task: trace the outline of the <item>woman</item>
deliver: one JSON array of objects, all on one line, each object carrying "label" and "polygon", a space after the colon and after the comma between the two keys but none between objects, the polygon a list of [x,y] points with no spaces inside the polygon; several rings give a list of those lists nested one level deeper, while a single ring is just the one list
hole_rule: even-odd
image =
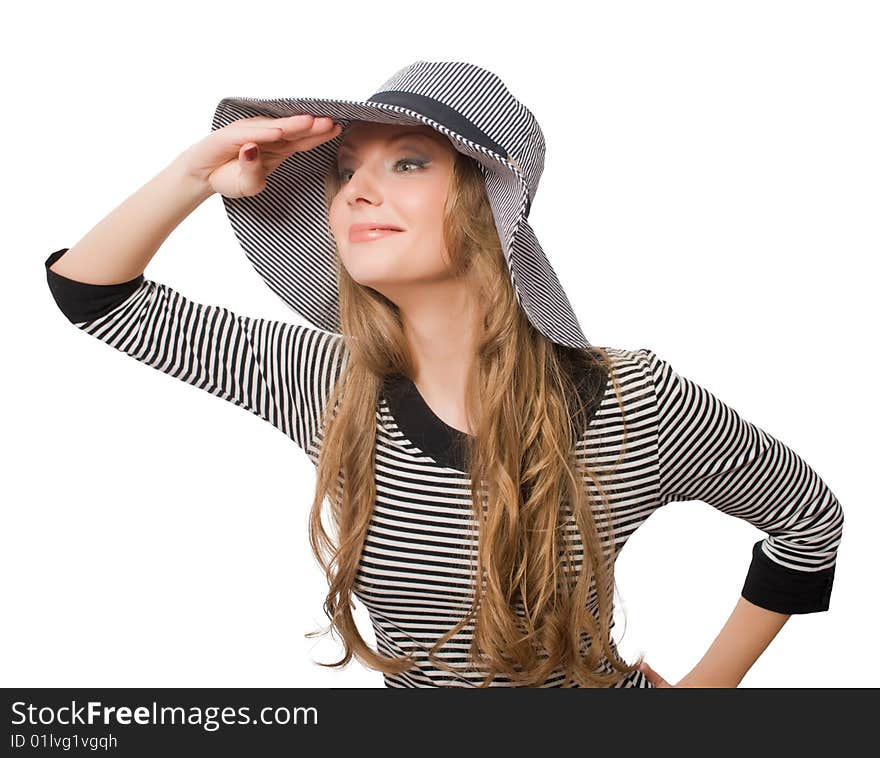
[{"label": "woman", "polygon": [[[526,220],[543,162],[543,137],[528,111],[527,149],[512,152],[491,135],[491,119],[450,93],[450,83],[496,104],[486,93],[494,86],[518,116],[524,111],[495,76],[469,64],[418,62],[396,74],[364,110],[351,110],[353,101],[312,101],[344,122],[301,112],[304,101],[285,101],[296,116],[236,115],[273,112],[278,101],[224,100],[211,135],[190,148],[71,248],[54,252],[46,262],[49,284],[60,308],[80,328],[141,361],[258,414],[289,436],[318,467],[309,538],[330,585],[324,608],[346,651],[335,667],[355,658],[384,674],[389,687],[457,686],[630,687],[671,686],[642,661],[624,662],[612,638],[614,561],[629,537],[660,505],[697,498],[768,533],[755,545],[739,605],[710,651],[677,686],[735,686],[791,614],[828,610],[843,512],[829,487],[792,451],[647,349],[599,348],[586,342]],[[188,213],[218,191],[249,258],[277,294],[321,328],[239,316],[222,307],[201,305],[142,275],[156,249]],[[374,652],[360,636],[351,613],[353,594],[368,607],[378,642]],[[332,536],[320,519],[325,498],[331,505]],[[323,257],[321,220],[329,232]]]}]

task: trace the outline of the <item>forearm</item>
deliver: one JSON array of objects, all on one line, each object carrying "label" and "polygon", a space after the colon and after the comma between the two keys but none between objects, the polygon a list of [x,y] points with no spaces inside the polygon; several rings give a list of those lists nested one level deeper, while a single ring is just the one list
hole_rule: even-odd
[{"label": "forearm", "polygon": [[52,271],[76,281],[92,284],[115,284],[128,281],[142,274],[148,263],[171,232],[213,192],[209,185],[196,179],[185,170],[179,160],[175,160],[128,198],[103,219],[51,266]]},{"label": "forearm", "polygon": [[730,617],[700,662],[683,678],[679,684],[700,687],[736,687],[790,617],[789,615],[764,609],[740,597]]}]

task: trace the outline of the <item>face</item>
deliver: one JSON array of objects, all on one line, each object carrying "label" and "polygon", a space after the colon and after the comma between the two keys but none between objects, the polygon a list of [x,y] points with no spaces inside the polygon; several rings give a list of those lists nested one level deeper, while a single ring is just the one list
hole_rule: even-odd
[{"label": "face", "polygon": [[[338,191],[330,205],[329,222],[342,262],[350,276],[361,285],[369,286],[399,304],[422,286],[448,277],[448,258],[442,235],[443,213],[455,161],[455,149],[446,137],[425,125],[397,125],[357,121],[343,136],[337,158]],[[361,222],[395,226],[403,230],[381,235],[350,236],[350,226]]]}]

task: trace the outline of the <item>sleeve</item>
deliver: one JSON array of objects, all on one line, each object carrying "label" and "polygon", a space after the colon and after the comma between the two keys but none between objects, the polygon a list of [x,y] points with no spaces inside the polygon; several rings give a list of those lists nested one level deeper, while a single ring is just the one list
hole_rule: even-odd
[{"label": "sleeve", "polygon": [[786,614],[802,614],[828,610],[844,518],[840,503],[822,479],[790,448],[742,416],[703,387],[681,375],[649,349],[638,350],[653,383],[658,411],[658,452],[661,506],[672,501],[700,500],[729,515],[746,520],[768,535],[753,546],[750,564],[741,595],[759,607]]},{"label": "sleeve", "polygon": [[300,325],[236,315],[226,308],[194,303],[167,286],[139,276],[127,282],[108,285],[87,284],[64,277],[48,268],[69,249],[65,247],[51,254],[45,262],[48,285],[58,307],[71,323],[98,339],[152,367],[231,402],[268,421],[308,453],[316,441],[326,401],[348,358],[341,335]]}]

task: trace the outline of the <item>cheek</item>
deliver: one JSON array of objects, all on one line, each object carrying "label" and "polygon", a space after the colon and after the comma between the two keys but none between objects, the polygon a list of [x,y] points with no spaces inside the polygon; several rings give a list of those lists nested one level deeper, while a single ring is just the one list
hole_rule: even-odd
[{"label": "cheek", "polygon": [[446,191],[445,187],[422,187],[424,191],[409,193],[398,198],[397,205],[401,212],[401,217],[408,227],[407,266],[412,272],[419,272],[423,275],[440,275],[449,267],[443,232],[443,221],[446,198]]},{"label": "cheek", "polygon": [[401,211],[401,217],[406,220],[409,228],[415,229],[423,240],[429,239],[442,239],[442,230],[446,193],[439,188],[429,187],[422,187],[419,192],[405,193],[398,198],[397,206]]},{"label": "cheek", "polygon": [[330,229],[336,235],[344,231],[338,226],[341,222],[340,217],[339,204],[334,200],[329,207],[328,218]]}]

